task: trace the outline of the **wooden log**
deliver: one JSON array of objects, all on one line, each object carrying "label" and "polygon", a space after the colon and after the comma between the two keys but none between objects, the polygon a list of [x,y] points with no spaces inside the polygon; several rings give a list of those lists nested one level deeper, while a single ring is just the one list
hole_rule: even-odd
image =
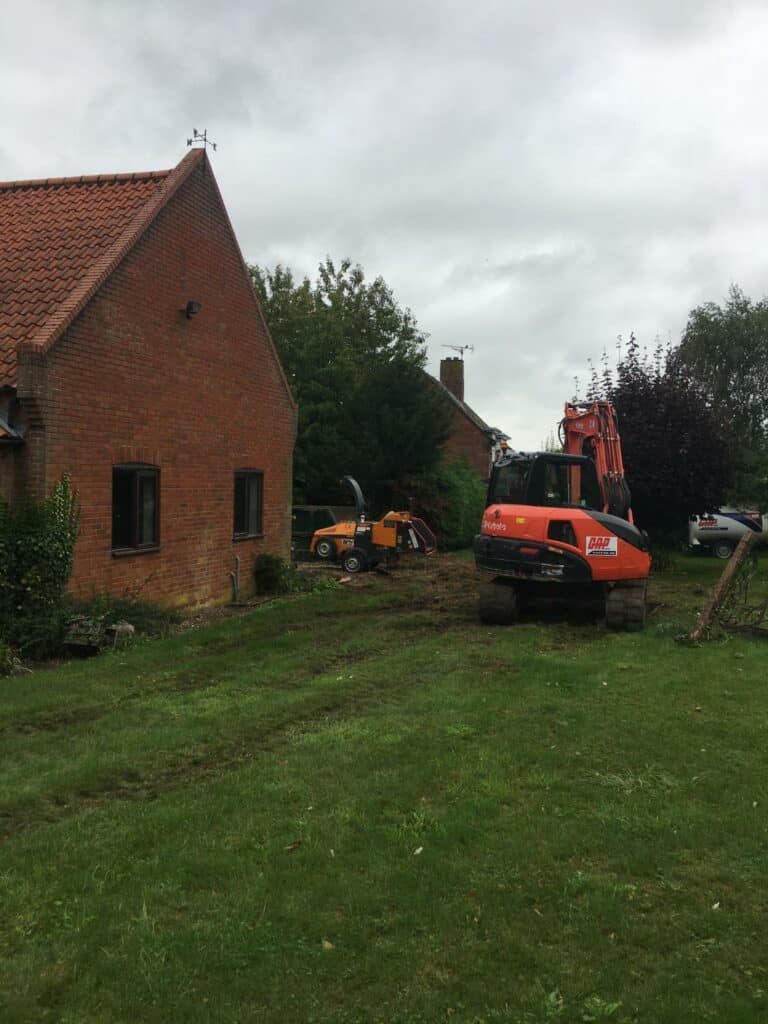
[{"label": "wooden log", "polygon": [[696,625],[689,634],[689,640],[696,643],[705,637],[712,625],[732,585],[736,573],[747,557],[755,534],[750,530],[743,534],[734,552],[724,569],[704,609],[700,614]]}]

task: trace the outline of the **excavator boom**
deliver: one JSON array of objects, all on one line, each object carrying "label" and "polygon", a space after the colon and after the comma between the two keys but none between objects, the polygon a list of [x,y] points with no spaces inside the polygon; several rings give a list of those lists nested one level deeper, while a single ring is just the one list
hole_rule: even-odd
[{"label": "excavator boom", "polygon": [[616,413],[611,403],[602,399],[588,403],[576,403],[566,402],[563,419],[560,425],[560,437],[566,454],[591,457],[594,461],[603,498],[603,511],[633,522],[631,507],[631,497],[625,477],[621,444]]}]

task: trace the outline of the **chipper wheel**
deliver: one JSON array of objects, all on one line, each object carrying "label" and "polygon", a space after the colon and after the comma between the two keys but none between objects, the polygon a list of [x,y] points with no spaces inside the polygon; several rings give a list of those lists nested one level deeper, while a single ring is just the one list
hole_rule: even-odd
[{"label": "chipper wheel", "polygon": [[315,547],[315,555],[320,559],[326,561],[333,560],[336,556],[336,546],[334,540],[330,537],[322,537],[317,543]]},{"label": "chipper wheel", "polygon": [[616,584],[609,592],[606,598],[606,624],[609,629],[633,632],[641,631],[644,627],[646,614],[646,596],[647,582],[643,580]]},{"label": "chipper wheel", "polygon": [[352,574],[364,571],[368,568],[368,563],[364,552],[356,548],[345,551],[341,561],[342,567],[345,572]]},{"label": "chipper wheel", "polygon": [[514,623],[518,616],[518,596],[515,587],[502,580],[495,580],[488,582],[480,583],[479,600],[479,613],[480,621],[485,624],[493,624],[506,625]]}]

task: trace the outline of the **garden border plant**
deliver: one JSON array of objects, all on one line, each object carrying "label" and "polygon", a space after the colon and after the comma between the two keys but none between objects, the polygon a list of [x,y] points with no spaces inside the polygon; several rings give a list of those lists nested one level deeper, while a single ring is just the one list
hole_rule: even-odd
[{"label": "garden border plant", "polygon": [[29,499],[14,508],[0,498],[0,639],[24,656],[41,657],[55,653],[61,644],[66,616],[64,593],[72,571],[74,548],[79,532],[79,508],[69,475],[65,474],[54,486],[50,495],[39,502]]},{"label": "garden border plant", "polygon": [[337,580],[333,577],[302,572],[293,564],[285,561],[281,556],[266,552],[258,555],[255,561],[253,570],[256,593],[260,597],[314,592],[320,590],[331,590],[338,586]]}]

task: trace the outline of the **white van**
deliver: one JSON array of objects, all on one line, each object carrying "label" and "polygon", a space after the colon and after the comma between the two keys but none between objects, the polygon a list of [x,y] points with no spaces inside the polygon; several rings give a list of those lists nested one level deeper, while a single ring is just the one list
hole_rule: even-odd
[{"label": "white van", "polygon": [[753,531],[762,542],[768,540],[768,516],[756,511],[748,511],[727,507],[723,507],[712,512],[706,512],[700,515],[692,514],[689,518],[689,549],[709,548],[716,557],[723,559],[729,559],[741,536],[748,531]]}]

